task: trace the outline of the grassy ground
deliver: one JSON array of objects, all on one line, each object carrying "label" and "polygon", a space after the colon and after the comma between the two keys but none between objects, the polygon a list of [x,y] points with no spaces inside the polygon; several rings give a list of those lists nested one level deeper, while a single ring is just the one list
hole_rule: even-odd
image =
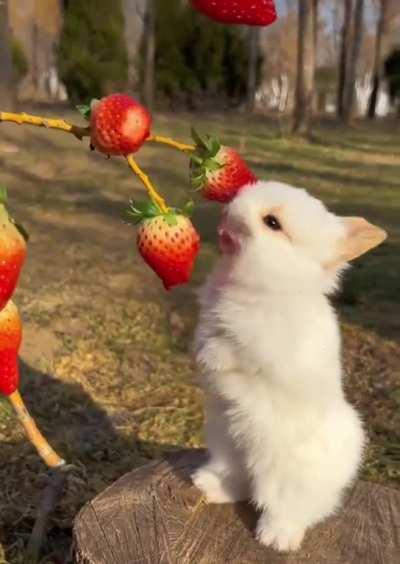
[{"label": "grassy ground", "polygon": [[[22,354],[22,392],[41,427],[64,457],[79,468],[70,481],[66,494],[53,520],[44,562],[61,562],[67,553],[72,519],[79,507],[121,474],[179,445],[201,446],[202,396],[194,381],[187,349],[197,314],[193,290],[200,284],[215,258],[215,228],[219,207],[200,203],[195,218],[203,239],[203,248],[191,285],[166,294],[158,280],[136,255],[134,230],[121,220],[128,197],[141,197],[144,193],[123,162],[105,159],[84,149],[77,140],[61,133],[2,124],[0,128],[1,183],[8,185],[12,211],[31,232],[29,257],[16,298],[25,322],[25,336]],[[339,213],[364,215],[389,231],[389,240],[354,266],[346,277],[344,291],[338,305],[342,313],[348,394],[362,411],[371,441],[362,476],[400,487],[400,438],[399,434],[400,378],[400,265],[400,123],[362,124],[347,132],[328,122],[317,126],[313,143],[300,142],[285,136],[273,121],[232,116],[196,117],[199,130],[221,134],[225,142],[238,147],[261,177],[286,181],[309,189]],[[0,562],[23,562],[23,549],[32,527],[36,507],[45,482],[45,468],[23,436],[6,401],[0,400]],[[178,204],[186,199],[187,172],[185,155],[148,145],[138,157],[172,204]],[[155,129],[186,140],[192,116],[158,116]]]}]

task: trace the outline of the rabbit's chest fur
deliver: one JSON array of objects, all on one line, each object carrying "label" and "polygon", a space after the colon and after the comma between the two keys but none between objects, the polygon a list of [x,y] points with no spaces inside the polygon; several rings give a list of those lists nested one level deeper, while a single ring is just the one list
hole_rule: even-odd
[{"label": "rabbit's chest fur", "polygon": [[[195,339],[195,348],[198,362],[209,380],[223,379],[223,386],[234,380],[232,372],[237,373],[247,391],[246,395],[251,393],[250,385],[256,388],[259,394],[263,388],[268,394],[276,391],[291,401],[306,396],[310,400],[309,393],[318,391],[322,402],[326,391],[341,393],[340,338],[336,317],[325,295],[310,299],[306,296],[272,294],[254,298],[235,288],[216,288],[211,285],[204,292],[201,302],[200,320]],[[223,378],[228,372],[232,377]]]},{"label": "rabbit's chest fur", "polygon": [[252,298],[233,288],[217,288],[210,285],[203,294],[200,320],[195,339],[196,358],[201,370],[207,392],[221,399],[219,409],[221,417],[229,419],[232,434],[254,443],[253,448],[259,443],[273,451],[276,443],[276,452],[286,457],[283,445],[317,439],[321,431],[325,433],[342,411],[348,409],[342,390],[340,352],[340,338],[336,316],[324,295],[311,300],[306,296],[265,295],[261,298]]}]

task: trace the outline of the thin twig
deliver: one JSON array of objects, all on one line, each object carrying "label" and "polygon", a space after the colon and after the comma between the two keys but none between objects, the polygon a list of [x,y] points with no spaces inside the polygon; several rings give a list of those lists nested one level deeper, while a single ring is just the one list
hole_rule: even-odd
[{"label": "thin twig", "polygon": [[20,113],[0,112],[0,122],[11,122],[20,125],[25,124],[53,129],[57,129],[72,134],[80,140],[84,137],[90,135],[90,127],[80,127],[69,123],[62,119],[46,118],[46,117],[31,115],[24,113]]},{"label": "thin twig", "polygon": [[61,467],[65,464],[64,460],[60,458],[41,433],[37,427],[35,422],[29,413],[18,390],[17,390],[8,397],[14,409],[19,420],[23,426],[28,438],[47,465],[51,468]]},{"label": "thin twig", "polygon": [[179,142],[171,138],[157,135],[152,135],[146,140],[149,142],[153,142],[163,144],[179,150],[185,152],[193,152],[196,148],[195,146]]},{"label": "thin twig", "polygon": [[39,506],[35,523],[28,544],[26,555],[26,562],[30,564],[35,564],[39,562],[42,547],[45,541],[50,517],[56,508],[64,490],[68,473],[74,466],[63,466],[50,471],[48,483],[45,489]]},{"label": "thin twig", "polygon": [[168,213],[169,209],[165,201],[158,192],[154,185],[152,183],[149,178],[139,166],[130,154],[126,159],[131,169],[139,178],[145,187],[151,200],[158,206],[163,213]]}]

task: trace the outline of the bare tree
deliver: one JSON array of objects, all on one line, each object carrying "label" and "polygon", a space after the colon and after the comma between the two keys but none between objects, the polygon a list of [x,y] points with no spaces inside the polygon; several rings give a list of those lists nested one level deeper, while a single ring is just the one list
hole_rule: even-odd
[{"label": "bare tree", "polygon": [[131,93],[136,93],[139,86],[139,78],[138,57],[142,38],[145,10],[145,0],[123,0],[123,8],[125,24],[125,39],[128,56],[128,88]]},{"label": "bare tree", "polygon": [[346,123],[350,123],[353,118],[355,113],[356,91],[356,82],[362,42],[364,26],[364,0],[356,0],[354,15],[354,25],[351,44],[349,51],[349,56],[344,89],[343,104],[343,118]]},{"label": "bare tree", "polygon": [[379,0],[380,13],[377,22],[375,54],[372,81],[372,89],[368,109],[368,116],[371,120],[375,118],[378,95],[381,83],[382,75],[382,57],[383,45],[387,24],[388,8],[389,4],[388,0]]},{"label": "bare tree", "polygon": [[249,27],[249,65],[248,70],[247,93],[247,109],[250,113],[254,111],[257,81],[257,74],[259,51],[259,43],[260,27]]},{"label": "bare tree", "polygon": [[298,52],[297,75],[296,96],[293,131],[295,133],[306,135],[310,133],[311,121],[313,113],[315,90],[315,72],[316,50],[317,24],[317,10],[318,0],[298,0],[299,15],[298,22]]},{"label": "bare tree", "polygon": [[0,0],[0,99],[1,109],[6,110],[10,110],[14,109],[15,103],[15,92],[13,76],[12,58],[10,46],[10,33],[8,19],[8,4],[7,0]]},{"label": "bare tree", "polygon": [[144,75],[143,96],[144,102],[149,109],[153,109],[154,103],[154,77],[155,55],[155,23],[156,13],[155,0],[147,0],[146,11],[144,17],[144,30],[143,30],[145,41],[145,58]]},{"label": "bare tree", "polygon": [[337,92],[337,111],[338,117],[343,117],[344,109],[344,94],[347,75],[349,50],[352,43],[353,4],[353,0],[344,0],[344,7],[343,24],[341,38],[339,65],[338,94]]}]

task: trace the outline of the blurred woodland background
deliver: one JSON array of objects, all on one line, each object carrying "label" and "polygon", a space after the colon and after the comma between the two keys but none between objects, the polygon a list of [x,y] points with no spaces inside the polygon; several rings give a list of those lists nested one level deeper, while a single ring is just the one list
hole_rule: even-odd
[{"label": "blurred woodland background", "polygon": [[195,12],[182,0],[85,0],[2,0],[0,11],[0,99],[4,108],[14,100],[39,102],[84,101],[117,90],[127,91],[139,97],[150,107],[197,110],[235,107],[283,113],[291,112],[296,107],[296,82],[298,91],[296,129],[306,129],[307,114],[314,112],[334,114],[347,121],[356,116],[383,116],[400,111],[400,3],[396,0],[279,0],[277,4],[279,19],[275,25],[264,29],[223,26],[211,22]]}]

